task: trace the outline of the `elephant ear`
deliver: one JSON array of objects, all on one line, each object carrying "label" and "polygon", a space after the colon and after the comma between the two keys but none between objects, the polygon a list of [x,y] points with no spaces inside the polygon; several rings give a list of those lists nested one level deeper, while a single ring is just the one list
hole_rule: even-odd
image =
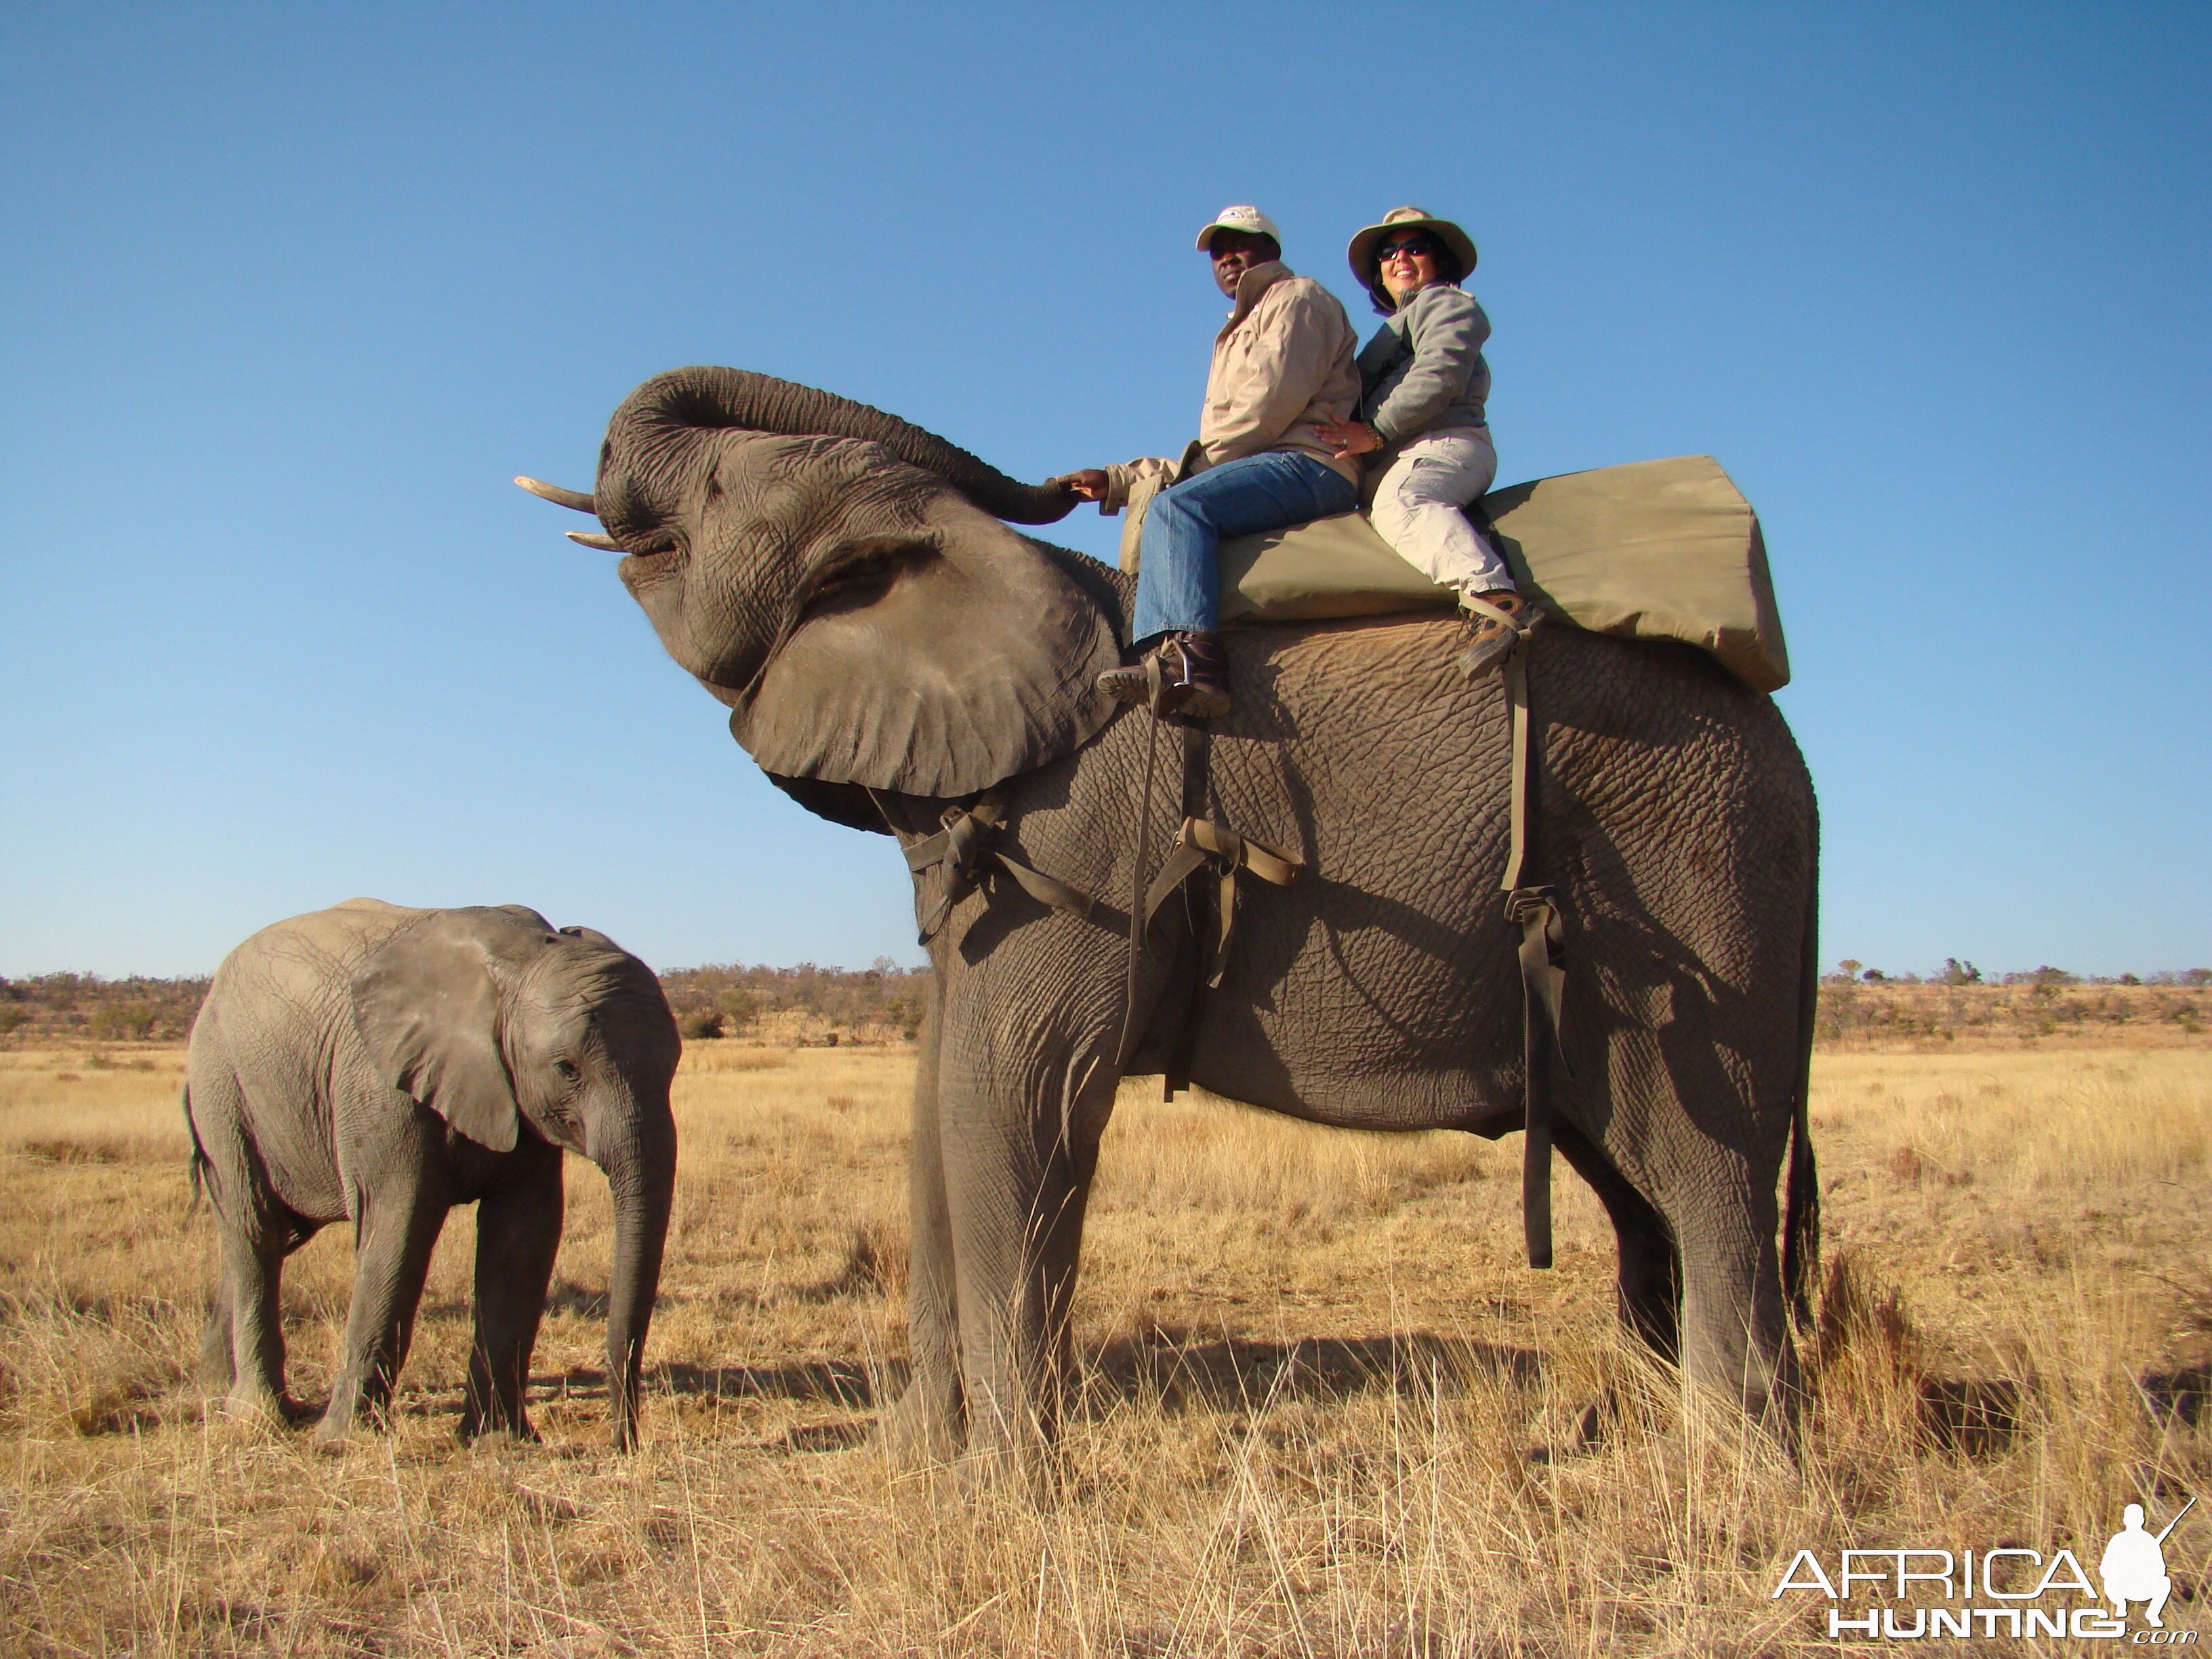
[{"label": "elephant ear", "polygon": [[804,596],[760,673],[733,705],[732,732],[764,770],[783,778],[939,798],[965,796],[1069,754],[1106,726],[1117,707],[1094,690],[1096,677],[1120,661],[1114,616],[1051,550],[1018,535],[979,509],[948,493],[915,532],[871,538],[840,550]]},{"label": "elephant ear", "polygon": [[372,1062],[386,1083],[441,1115],[460,1133],[495,1152],[510,1152],[517,1144],[520,1124],[515,1092],[501,1045],[502,1006],[498,963],[530,929],[525,917],[543,921],[520,906],[441,911],[399,931],[371,954],[350,982],[354,1022]]}]

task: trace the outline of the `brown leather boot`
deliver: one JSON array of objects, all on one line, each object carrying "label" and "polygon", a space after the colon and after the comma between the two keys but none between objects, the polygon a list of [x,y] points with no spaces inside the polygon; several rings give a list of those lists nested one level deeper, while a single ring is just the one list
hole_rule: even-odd
[{"label": "brown leather boot", "polygon": [[1226,658],[1217,635],[1210,632],[1170,632],[1139,663],[1103,672],[1096,682],[1097,690],[1127,705],[1147,704],[1158,718],[1180,714],[1194,720],[1217,719],[1230,712]]},{"label": "brown leather boot", "polygon": [[1506,614],[1506,621],[1467,607],[1463,616],[1470,629],[1471,642],[1461,659],[1461,668],[1469,680],[1476,680],[1498,669],[1545,617],[1543,610],[1513,590],[1494,590],[1477,596],[1483,602]]}]

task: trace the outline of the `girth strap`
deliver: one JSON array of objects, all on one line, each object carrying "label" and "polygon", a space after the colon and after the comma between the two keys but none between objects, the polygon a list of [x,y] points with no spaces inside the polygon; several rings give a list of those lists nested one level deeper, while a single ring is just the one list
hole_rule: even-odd
[{"label": "girth strap", "polygon": [[1553,1135],[1549,1103],[1551,1060],[1556,1053],[1562,1068],[1572,1076],[1559,1042],[1564,932],[1560,914],[1550,887],[1531,887],[1516,890],[1507,900],[1507,916],[1522,928],[1517,958],[1524,1000],[1524,1154],[1522,1178],[1525,1243],[1531,1267],[1547,1268],[1553,1264],[1550,1188]]},{"label": "girth strap", "polygon": [[1516,957],[1524,1002],[1524,1151],[1522,1184],[1525,1244],[1532,1269],[1553,1266],[1551,1205],[1553,1059],[1570,1080],[1574,1074],[1563,1047],[1561,1018],[1564,985],[1564,924],[1553,887],[1522,884],[1530,846],[1529,824],[1534,790],[1530,702],[1522,649],[1516,648],[1503,665],[1502,672],[1510,716],[1511,738],[1509,855],[1501,890],[1507,893],[1506,916],[1522,929]]},{"label": "girth strap", "polygon": [[1303,866],[1277,849],[1209,820],[1188,816],[1182,822],[1172,848],[1148,889],[1143,907],[1146,927],[1164,901],[1201,868],[1211,862],[1219,878],[1214,941],[1202,983],[1208,988],[1218,988],[1226,965],[1233,934],[1237,901],[1237,874],[1242,870],[1279,887],[1292,886]]},{"label": "girth strap", "polygon": [[1010,876],[1031,897],[1046,905],[1088,918],[1097,901],[1066,884],[1035,870],[990,842],[1006,818],[1007,793],[1001,786],[986,792],[968,807],[947,807],[941,816],[942,830],[905,849],[909,869],[918,876],[933,868],[941,869],[945,880],[939,900],[920,927],[919,942],[926,945],[944,924],[952,908],[979,884],[987,885],[994,866]]}]

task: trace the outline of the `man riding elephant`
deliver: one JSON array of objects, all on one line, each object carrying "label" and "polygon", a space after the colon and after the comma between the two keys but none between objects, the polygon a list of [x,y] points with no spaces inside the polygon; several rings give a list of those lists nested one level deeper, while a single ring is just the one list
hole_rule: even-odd
[{"label": "man riding elephant", "polygon": [[1352,510],[1358,505],[1358,464],[1320,434],[1322,424],[1346,422],[1360,396],[1354,333],[1340,301],[1316,281],[1296,276],[1283,262],[1277,226],[1255,206],[1226,207],[1198,234],[1197,248],[1209,254],[1216,283],[1235,304],[1215,342],[1198,441],[1180,463],[1153,457],[1052,479],[1115,514],[1129,503],[1133,486],[1165,484],[1144,520],[1131,647],[1146,654],[1098,678],[1098,690],[1125,703],[1152,702],[1155,713],[1215,720],[1231,709],[1226,663],[1216,631],[1218,591],[1217,546],[1223,538],[1255,534]]}]

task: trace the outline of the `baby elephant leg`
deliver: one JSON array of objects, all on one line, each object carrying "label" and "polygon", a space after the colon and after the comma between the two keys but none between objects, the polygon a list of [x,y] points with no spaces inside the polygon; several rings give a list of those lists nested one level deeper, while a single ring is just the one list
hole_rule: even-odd
[{"label": "baby elephant leg", "polygon": [[317,1435],[320,1440],[341,1439],[362,1415],[380,1427],[386,1423],[390,1397],[405,1357],[428,1266],[446,1213],[443,1201],[412,1183],[393,1183],[397,1190],[380,1189],[363,1197],[352,1298],[344,1335],[342,1367]]},{"label": "baby elephant leg", "polygon": [[[223,1229],[223,1274],[203,1348],[203,1364],[228,1384],[228,1408],[234,1416],[282,1422],[289,1415],[284,1392],[285,1346],[281,1322],[280,1293],[283,1243],[266,1229],[254,1231],[226,1224]],[[228,1342],[228,1353],[209,1361],[219,1334]]]},{"label": "baby elephant leg", "polygon": [[558,1248],[563,1213],[561,1150],[548,1144],[526,1142],[514,1154],[532,1165],[511,1185],[478,1201],[475,1285],[475,1331],[459,1434],[466,1441],[485,1432],[505,1431],[524,1439],[536,1439],[525,1412],[528,1371]]},{"label": "baby elephant leg", "polygon": [[229,1275],[227,1265],[220,1271],[203,1334],[196,1373],[202,1392],[209,1395],[227,1395],[234,1382],[236,1372],[234,1352]]},{"label": "baby elephant leg", "polygon": [[227,1409],[234,1415],[281,1422],[286,1415],[284,1389],[285,1350],[279,1306],[281,1265],[293,1236],[292,1220],[270,1191],[244,1127],[242,1095],[227,1064],[211,1046],[194,1052],[186,1113],[196,1146],[195,1177],[214,1214],[221,1252],[221,1268],[201,1346],[199,1376],[207,1392],[227,1397]]}]

